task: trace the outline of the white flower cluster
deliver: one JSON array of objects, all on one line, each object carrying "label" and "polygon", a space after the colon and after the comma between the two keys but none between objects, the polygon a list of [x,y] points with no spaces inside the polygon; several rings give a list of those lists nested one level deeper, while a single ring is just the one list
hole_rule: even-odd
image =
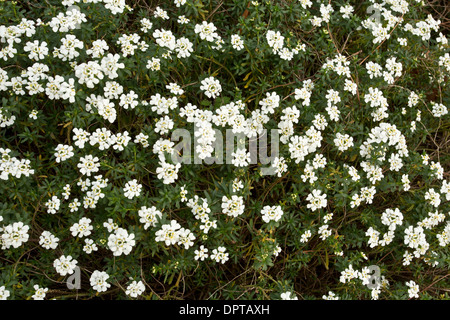
[{"label": "white flower cluster", "polygon": [[22,222],[16,222],[3,227],[5,228],[0,228],[0,232],[2,232],[1,237],[1,250],[9,249],[10,247],[17,248],[26,243],[29,239],[29,234],[28,234],[30,227]]},{"label": "white flower cluster", "polygon": [[156,231],[155,236],[155,240],[158,242],[164,242],[166,246],[175,245],[184,246],[185,249],[187,249],[194,245],[195,235],[188,229],[182,228],[180,224],[174,220],[171,220],[169,224],[163,224],[160,230]]},{"label": "white flower cluster", "polygon": [[283,212],[281,206],[271,206],[265,205],[261,211],[262,218],[264,222],[269,223],[270,221],[274,221],[276,222],[280,220],[283,215]]},{"label": "white flower cluster", "polygon": [[117,228],[109,235],[107,244],[109,248],[113,253],[114,256],[127,255],[131,252],[136,243],[135,239],[135,235],[132,233],[128,233],[128,231],[122,228]]},{"label": "white flower cluster", "polygon": [[243,214],[245,209],[244,200],[242,196],[239,196],[233,195],[229,198],[225,196],[222,197],[222,213],[232,217],[237,217]]},{"label": "white flower cluster", "polygon": [[426,20],[423,20],[416,22],[415,26],[412,25],[408,23],[403,27],[405,31],[409,31],[410,32],[414,35],[420,37],[422,41],[426,41],[430,40],[432,31],[438,32],[441,22],[440,20],[436,20],[431,16],[433,15],[429,14]]},{"label": "white flower cluster", "polygon": [[[168,28],[172,12],[155,7],[151,17],[142,17],[137,25],[142,33],[118,34],[114,44],[98,38],[90,42],[73,31],[88,21],[89,16],[72,6],[78,3],[102,4],[113,16],[132,9],[122,0],[62,0],[62,5],[69,8],[46,21],[22,19],[20,24],[0,27],[0,60],[9,63],[16,57],[29,60],[30,66],[23,65],[20,75],[12,75],[13,68],[0,68],[0,91],[13,96],[39,96],[57,103],[77,105],[96,121],[94,126],[74,127],[67,141],[52,147],[52,158],[60,167],[76,163],[77,183],[63,182],[59,190],[50,190],[43,209],[57,219],[66,209],[77,216],[70,217],[70,233],[81,245],[87,255],[103,246],[110,249],[114,256],[130,255],[140,235],[121,228],[111,218],[102,225],[110,232],[106,240],[88,239],[97,229],[97,221],[77,213],[79,208],[94,209],[112,184],[98,172],[109,167],[108,158],[112,154],[127,157],[131,148],[150,147],[159,165],[149,170],[168,188],[174,187],[178,197],[181,164],[167,160],[178,152],[168,135],[181,123],[187,122],[195,127],[196,155],[207,163],[211,159],[215,144],[220,139],[216,127],[253,139],[274,125],[281,134],[280,140],[285,146],[282,154],[275,157],[271,165],[280,181],[288,175],[288,169],[298,173],[298,179],[310,187],[305,207],[316,214],[319,223],[302,229],[298,241],[306,244],[315,232],[320,240],[339,242],[338,231],[330,225],[334,213],[321,213],[338,202],[328,185],[322,184],[324,171],[333,170],[333,179],[341,174],[339,164],[329,158],[328,145],[349,162],[343,164],[343,176],[350,179],[351,210],[363,204],[372,204],[383,180],[398,176],[397,185],[401,191],[419,195],[425,208],[414,223],[397,208],[384,209],[379,221],[387,230],[383,233],[370,226],[365,234],[370,248],[392,244],[396,233],[402,232],[404,246],[403,265],[409,265],[415,256],[434,266],[436,253],[430,249],[432,235],[442,248],[450,245],[450,222],[444,225],[446,214],[441,205],[450,200],[450,183],[444,180],[444,166],[426,154],[422,155],[423,167],[409,167],[410,153],[401,121],[390,115],[396,105],[388,103],[390,90],[399,88],[406,70],[410,70],[408,59],[390,52],[385,61],[373,53],[371,62],[364,59],[359,66],[363,77],[370,79],[365,84],[355,75],[352,62],[357,57],[342,55],[329,29],[331,22],[350,20],[356,8],[349,4],[318,3],[308,0],[299,0],[308,24],[330,38],[330,47],[338,51],[327,58],[318,73],[341,79],[326,87],[311,78],[296,82],[290,95],[282,96],[284,84],[267,87],[252,98],[236,96],[234,101],[224,96],[231,88],[216,69],[197,75],[192,84],[186,84],[179,78],[166,78],[165,71],[176,71],[170,63],[177,60],[181,65],[192,56],[215,64],[214,58],[198,55],[196,46],[238,55],[246,54],[253,41],[234,31],[227,40],[219,34],[221,29],[212,22],[191,23],[185,16],[179,15],[176,20],[183,30],[190,28],[196,36],[189,40],[187,31],[179,37]],[[179,196],[196,218],[191,231],[172,218],[166,223],[167,214],[156,206],[139,204],[130,211],[136,212],[142,229],[157,228],[154,239],[167,245],[194,250],[195,260],[225,263],[230,257],[226,247],[221,245],[211,250],[195,242],[208,239],[208,233],[223,221],[242,220],[246,211],[246,192],[253,188],[240,172],[245,172],[254,160],[245,144],[231,152],[232,163],[238,173],[228,185],[234,194],[225,193],[219,200],[187,196],[186,184],[182,187]],[[400,31],[404,38],[396,37],[394,44],[406,50],[411,39],[427,42],[434,39],[439,52],[435,57],[439,84],[446,88],[445,77],[450,71],[448,40],[442,33],[435,37],[441,23],[430,15],[424,20],[414,20],[413,24],[403,22],[412,5],[406,0],[371,1],[376,14],[364,20],[361,25],[377,49]],[[402,116],[413,112],[415,121],[408,123],[408,135],[417,132],[424,106],[439,123],[449,113],[444,100],[425,102],[426,93],[411,91],[401,108]],[[269,28],[265,34],[264,49],[287,63],[306,50],[306,45],[287,36],[280,31]],[[142,69],[153,77],[164,79],[163,84],[150,93],[130,89],[125,80],[135,58],[140,61],[144,56]],[[14,152],[0,147],[0,179],[34,175],[30,160],[13,157]],[[29,241],[30,227],[23,222],[14,222],[0,228],[2,250],[20,247]],[[375,124],[366,138],[358,140],[361,133],[345,128],[353,120],[348,112],[348,97],[361,101],[362,110]],[[132,137],[128,131],[122,129],[121,114],[135,112],[149,114],[149,125]],[[120,196],[135,201],[142,199],[145,193],[144,180],[128,179],[119,188]],[[60,276],[73,274],[79,262],[71,256],[63,254],[52,263]],[[340,282],[345,284],[357,278],[367,285],[371,275],[367,267],[356,271],[351,264],[340,274]],[[282,221],[284,204],[280,205],[263,205],[260,214],[265,223]],[[95,270],[90,277],[91,287],[98,292],[106,292],[111,286],[107,272]],[[59,234],[43,229],[37,242],[45,250],[55,250],[60,244]],[[417,189],[414,170],[428,169],[437,181],[434,185]],[[21,114],[0,106],[0,128],[12,127]],[[215,103],[206,109],[189,102],[191,86]],[[125,293],[134,299],[145,291],[144,282],[131,278]],[[56,43],[33,39],[40,26],[46,27],[45,32],[58,34]],[[25,113],[26,120],[35,124],[43,111],[34,105]],[[406,283],[409,298],[418,298],[419,288],[413,280]],[[45,64],[50,59],[70,68],[64,74]],[[35,284],[33,299],[44,299],[48,290]],[[362,159],[358,164],[346,157],[357,149]],[[285,301],[298,298],[288,290],[280,295]],[[81,189],[82,198],[71,198],[72,187]],[[0,299],[9,298],[10,292],[0,285]],[[322,299],[332,300],[340,298],[330,290]],[[189,3],[185,0],[174,0],[172,4],[178,8]],[[269,251],[276,257],[282,248],[275,244]],[[372,299],[378,299],[380,287],[371,291]],[[215,221],[216,207],[224,214]],[[342,256],[341,247],[335,247],[335,256]],[[73,145],[85,151],[77,155]],[[308,11],[314,5],[318,5],[314,13]],[[295,171],[303,161],[305,167]],[[196,235],[197,228],[204,234]]]},{"label": "white flower cluster", "polygon": [[124,191],[124,196],[129,199],[133,199],[135,197],[139,197],[141,193],[142,187],[142,185],[138,183],[136,179],[132,179],[134,180],[129,181],[125,184]]},{"label": "white flower cluster", "polygon": [[77,267],[78,261],[71,256],[71,255],[66,256],[62,254],[59,258],[55,259],[53,265],[56,271],[57,272],[62,276],[64,276],[68,274],[70,275],[74,273],[75,268]]},{"label": "white flower cluster", "polygon": [[340,277],[340,282],[345,283],[352,282],[353,279],[357,279],[361,281],[362,285],[368,285],[370,284],[374,286],[371,289],[371,296],[373,300],[377,300],[379,297],[380,292],[381,294],[381,289],[387,289],[389,286],[389,282],[382,275],[375,283],[371,283],[371,280],[373,273],[368,267],[362,267],[361,271],[355,270],[350,263],[347,268],[342,271]]},{"label": "white flower cluster", "polygon": [[307,208],[314,212],[315,211],[319,209],[324,208],[327,206],[327,198],[326,200],[327,195],[326,194],[322,194],[322,191],[318,189],[314,189],[307,197],[306,200],[310,202],[307,204]]},{"label": "white flower cluster", "polygon": [[104,271],[94,270],[94,271],[91,275],[90,280],[90,284],[95,291],[100,292],[104,292],[112,285],[106,281],[109,279],[109,275],[105,272]]},{"label": "white flower cluster", "polygon": [[293,59],[294,55],[298,54],[300,50],[301,51],[306,51],[306,47],[305,44],[298,44],[295,48],[291,49],[285,46],[284,41],[285,37],[278,31],[268,30],[266,34],[266,38],[267,42],[273,53],[278,55],[281,59],[289,61]]},{"label": "white flower cluster", "polygon": [[213,77],[208,77],[201,81],[201,84],[200,89],[204,92],[207,97],[214,99],[219,96],[222,90],[222,89],[221,85],[219,81]]},{"label": "white flower cluster", "polygon": [[162,218],[162,214],[161,211],[157,210],[157,208],[153,206],[151,207],[142,206],[139,210],[138,213],[140,219],[139,221],[144,224],[144,229],[146,230],[150,227],[155,227],[158,220]]},{"label": "white flower cluster", "polygon": [[379,245],[381,246],[385,246],[391,243],[394,239],[394,233],[397,227],[403,225],[403,215],[398,208],[393,209],[387,209],[382,213],[381,220],[382,224],[388,226],[388,232],[384,233],[382,238],[380,238],[380,232],[371,227],[366,231],[365,236],[369,237],[368,244],[371,248],[375,247]]},{"label": "white flower cluster", "polygon": [[193,215],[196,220],[200,220],[201,223],[200,228],[206,235],[211,228],[217,228],[217,221],[210,218],[211,209],[210,209],[206,198],[200,198],[196,195],[194,195],[194,198],[189,199],[186,205],[190,208]]},{"label": "white flower cluster", "polygon": [[[89,208],[94,209],[100,199],[104,198],[105,195],[102,190],[107,187],[108,183],[108,179],[102,177],[102,175],[98,175],[93,178],[96,179],[92,181],[88,178],[84,179],[80,179],[76,184],[81,187],[81,191],[86,193],[83,199],[82,203],[84,208],[87,209]],[[79,199],[74,199],[69,205],[71,212],[78,211],[78,207],[82,204],[77,200]]]},{"label": "white flower cluster", "polygon": [[79,220],[79,222],[75,223],[70,227],[70,231],[71,231],[73,237],[83,237],[88,236],[90,235],[92,230],[93,230],[93,226],[91,224],[92,220],[88,218],[84,217]]},{"label": "white flower cluster", "polygon": [[35,170],[31,166],[31,161],[27,159],[19,159],[11,155],[12,151],[7,148],[0,148],[0,156],[1,154],[0,163],[0,179],[4,180],[8,180],[10,176],[16,178],[20,178],[22,175],[28,177],[34,174]]},{"label": "white flower cluster", "polygon": [[143,282],[134,280],[127,286],[125,293],[129,296],[133,298],[136,298],[140,296],[145,290],[145,286]]}]

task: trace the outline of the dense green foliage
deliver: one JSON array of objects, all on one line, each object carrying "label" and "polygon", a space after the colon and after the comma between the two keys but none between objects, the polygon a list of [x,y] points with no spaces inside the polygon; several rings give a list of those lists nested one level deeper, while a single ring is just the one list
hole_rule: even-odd
[{"label": "dense green foliage", "polygon": [[[0,92],[1,96],[0,119],[1,176],[0,185],[0,297],[11,299],[31,299],[38,288],[47,288],[45,299],[136,298],[125,291],[133,281],[141,281],[146,290],[137,295],[139,299],[281,299],[288,292],[300,299],[332,298],[347,299],[448,299],[450,255],[449,117],[446,106],[450,106],[448,30],[433,9],[421,1],[302,1],[192,0],[180,1],[126,0],[127,7],[120,1],[23,1],[0,1]],[[182,163],[171,182],[161,168],[174,162],[170,152],[154,149],[162,141],[172,147],[179,142],[170,135],[177,129],[187,129],[194,136],[194,120],[209,134],[215,128],[223,135],[238,128],[238,115],[244,116],[243,134],[253,140],[262,129],[281,129],[276,174],[262,175],[263,163]],[[66,282],[74,267],[65,273],[53,264],[64,255],[73,257],[81,271],[81,289],[69,289]],[[194,239],[183,244],[175,228],[172,243],[159,240],[162,228],[176,222]],[[378,266],[382,280],[375,289],[368,287],[368,266]],[[112,246],[119,229],[124,231],[130,248],[118,253]],[[26,48],[28,42],[46,42],[49,51],[40,58]],[[87,156],[98,157],[99,171],[83,172],[80,165]],[[91,283],[97,271],[108,274],[107,285],[100,290]],[[44,248],[43,231],[48,231],[59,239],[55,248]],[[217,96],[201,86],[211,77],[221,86]],[[102,65],[109,53],[118,57],[113,72]],[[90,232],[74,232],[82,218],[89,219]],[[89,51],[100,38],[108,46],[97,55]],[[158,212],[147,226],[143,220],[143,212],[152,208]],[[82,79],[88,72],[81,67],[92,61],[92,85]],[[111,135],[103,146],[94,135],[97,129]],[[206,21],[213,35],[211,40],[196,28]],[[269,221],[263,217],[268,206],[282,215]],[[227,198],[243,210],[226,214]],[[127,197],[127,186],[136,178],[138,192]],[[65,14],[72,9],[86,17],[77,22]],[[75,130],[85,129],[89,136],[82,146]],[[173,36],[163,43],[156,31],[171,31]],[[69,35],[75,35],[68,47],[79,41],[81,47],[62,48]],[[187,39],[193,50],[180,50],[179,39]],[[224,259],[213,258],[214,249],[225,248]],[[186,111],[188,105],[198,106],[192,121]],[[85,239],[91,239],[98,249],[88,253]],[[199,246],[209,249],[207,259],[199,259]],[[128,106],[122,99],[132,91],[136,96]],[[38,62],[49,69],[41,73],[31,68]],[[242,48],[231,41],[237,34],[242,41]],[[61,16],[68,20],[68,30],[64,30]],[[58,154],[58,147],[67,148],[66,155]],[[400,213],[394,222],[385,216]],[[109,229],[105,224],[110,218],[115,226]],[[206,233],[205,224],[216,222]],[[195,210],[207,212],[201,218]],[[180,24],[180,15],[189,20]],[[218,115],[225,110],[224,122]],[[415,297],[414,284],[420,289]],[[50,93],[52,80],[56,89]]]}]

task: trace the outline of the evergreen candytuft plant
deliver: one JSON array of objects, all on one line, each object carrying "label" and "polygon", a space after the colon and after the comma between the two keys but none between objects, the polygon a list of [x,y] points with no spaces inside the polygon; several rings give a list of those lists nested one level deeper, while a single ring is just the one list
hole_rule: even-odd
[{"label": "evergreen candytuft plant", "polygon": [[448,299],[450,256],[449,104],[450,48],[448,42],[449,20],[425,0],[316,1],[304,0],[255,1],[177,0],[48,0],[44,1],[0,1],[0,299],[218,299],[227,300],[250,299]]}]

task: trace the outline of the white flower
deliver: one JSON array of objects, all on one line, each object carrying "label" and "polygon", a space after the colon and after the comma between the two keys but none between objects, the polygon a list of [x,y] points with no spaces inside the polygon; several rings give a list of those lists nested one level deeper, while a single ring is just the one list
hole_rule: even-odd
[{"label": "white flower", "polygon": [[268,45],[272,48],[274,53],[275,53],[282,49],[284,45],[284,36],[281,35],[280,31],[278,31],[268,30],[268,32],[266,34],[266,39],[268,43]]},{"label": "white flower", "polygon": [[90,235],[92,230],[93,230],[93,226],[91,224],[92,220],[84,217],[80,219],[78,223],[74,223],[70,228],[70,230],[72,234],[72,236],[76,237],[77,236],[81,238],[81,237],[88,236]]},{"label": "white flower", "polygon": [[445,180],[441,182],[443,183],[442,184],[441,187],[440,192],[444,197],[445,195],[445,198],[448,202],[450,199],[450,182],[449,182]]},{"label": "white flower", "polygon": [[376,188],[374,187],[365,187],[361,188],[361,200],[364,200],[367,204],[371,204],[374,196],[376,192]]},{"label": "white flower", "polygon": [[250,161],[250,156],[251,158],[250,152],[247,152],[245,148],[238,148],[235,153],[234,151],[232,154],[233,159],[232,160],[232,164],[236,166],[237,167],[245,167],[249,165]]},{"label": "white flower", "polygon": [[42,288],[38,286],[40,285],[34,285],[33,287],[35,291],[35,292],[32,296],[33,300],[44,300],[45,297],[48,290],[48,288]]},{"label": "white flower", "polygon": [[403,38],[399,38],[397,39],[400,45],[403,46],[407,46],[408,42],[407,43],[407,39]]},{"label": "white flower", "polygon": [[125,292],[126,294],[127,295],[131,297],[136,298],[142,294],[145,290],[145,287],[143,282],[142,281],[138,281],[138,282],[134,280],[133,282],[128,285]]},{"label": "white flower", "polygon": [[232,189],[233,187],[233,192],[236,192],[242,189],[244,186],[241,180],[238,179],[240,178],[236,178],[233,180]]},{"label": "white flower", "polygon": [[0,286],[0,300],[7,300],[7,299],[10,295],[10,291],[5,288],[5,286]]},{"label": "white flower", "polygon": [[186,196],[188,192],[185,188],[185,186],[182,186],[180,192],[181,201],[183,202],[187,201],[187,197]]},{"label": "white flower", "polygon": [[169,133],[169,131],[173,128],[174,124],[174,122],[169,116],[165,116],[157,120],[154,131],[162,135]]},{"label": "white flower", "polygon": [[357,84],[350,80],[349,79],[345,79],[345,83],[344,90],[349,92],[353,94],[354,96],[357,92]]},{"label": "white flower", "polygon": [[390,166],[390,170],[397,171],[398,171],[403,167],[403,163],[401,159],[399,154],[392,154],[389,160]]},{"label": "white flower", "polygon": [[276,222],[280,220],[283,214],[283,212],[281,208],[281,206],[270,206],[266,205],[268,206],[264,206],[262,210],[261,209],[262,218],[264,222],[269,223],[270,221],[274,221]]},{"label": "white flower", "polygon": [[174,0],[174,5],[175,3],[176,7],[179,7],[185,4],[186,2],[186,0]]},{"label": "white flower", "polygon": [[40,236],[39,239],[39,243],[43,248],[48,249],[54,249],[58,246],[59,238],[58,238],[48,231],[43,231]]},{"label": "white flower", "polygon": [[222,90],[222,89],[221,85],[219,81],[213,77],[208,77],[201,81],[201,84],[200,89],[205,92],[206,96],[210,98],[214,99],[219,96]]},{"label": "white flower", "polygon": [[181,16],[178,16],[177,22],[180,24],[185,24],[189,23],[190,20],[183,15],[179,15]]},{"label": "white flower", "polygon": [[382,74],[382,67],[377,63],[371,61],[367,63],[366,64],[366,68],[369,75],[371,79],[375,77],[380,77]]},{"label": "white flower", "polygon": [[160,230],[159,230],[155,233],[156,237],[155,240],[158,242],[164,242],[167,246],[176,244],[179,240],[179,231],[178,231],[181,227],[182,226],[175,221],[176,220],[171,220],[170,224],[164,224],[162,225]]},{"label": "white flower", "polygon": [[118,99],[119,97],[123,92],[123,88],[118,82],[114,81],[107,81],[103,89],[104,91],[104,97],[107,99]]},{"label": "white flower", "polygon": [[170,84],[166,85],[166,88],[169,89],[172,94],[177,95],[181,95],[185,92],[184,91],[178,84],[174,83],[168,83]]},{"label": "white flower", "polygon": [[93,251],[97,251],[98,249],[97,245],[94,242],[94,240],[86,238],[85,241],[85,245],[83,247],[83,251],[87,253],[88,254],[92,253]]},{"label": "white flower", "polygon": [[340,282],[344,283],[358,277],[358,271],[353,269],[352,264],[350,264],[346,269],[341,272],[340,281]]},{"label": "white flower", "polygon": [[121,228],[117,228],[108,238],[108,248],[112,251],[114,256],[119,256],[123,254],[128,255],[131,251],[136,242],[135,241],[135,236],[133,233],[129,234],[125,229]]},{"label": "white flower", "polygon": [[175,37],[171,31],[162,29],[158,29],[153,32],[153,36],[156,40],[156,42],[159,46],[168,48],[170,50],[174,50],[176,46],[176,41]]},{"label": "white flower", "polygon": [[235,34],[231,35],[231,43],[233,48],[239,51],[243,49],[244,47],[244,43],[240,36],[238,34]]},{"label": "white flower", "polygon": [[88,132],[83,129],[78,128],[74,128],[73,131],[74,135],[73,136],[74,144],[81,149],[84,148],[85,143],[89,141],[89,132]]},{"label": "white flower", "polygon": [[147,61],[147,63],[146,68],[150,69],[152,71],[159,71],[160,69],[160,59],[152,57],[152,59]]},{"label": "white flower", "polygon": [[178,235],[178,239],[177,244],[179,245],[183,245],[185,249],[188,249],[194,245],[195,236],[194,235],[189,229],[182,228],[177,231]]},{"label": "white flower", "polygon": [[112,285],[107,282],[109,276],[106,272],[102,272],[97,270],[95,270],[92,274],[90,278],[90,284],[95,291],[100,292],[104,292]]},{"label": "white flower", "polygon": [[79,210],[77,209],[81,206],[81,202],[76,198],[74,199],[73,200],[73,201],[68,204],[69,208],[70,208],[70,212],[74,212]]},{"label": "white flower", "polygon": [[329,89],[325,97],[327,100],[328,107],[334,106],[335,105],[340,102],[341,102],[341,99],[338,91],[331,89]]},{"label": "white flower", "polygon": [[330,291],[329,290],[328,295],[324,295],[321,297],[325,300],[339,300],[339,298],[334,292]]},{"label": "white flower", "polygon": [[281,177],[283,173],[287,171],[288,167],[284,158],[285,157],[275,157],[274,161],[273,159],[272,167],[275,168],[275,171],[278,177]]},{"label": "white flower", "polygon": [[[259,100],[259,105],[261,105],[261,109],[262,113],[267,114],[267,113],[272,114],[275,112],[275,108],[279,107],[280,101],[281,99],[279,95],[274,92],[271,93],[267,92],[266,94],[266,98],[265,98],[260,101]],[[283,112],[288,114],[281,118],[281,120],[284,120],[289,119],[295,122],[296,122],[295,119],[298,118],[299,113],[295,106],[292,108],[288,108]],[[289,116],[290,112],[293,115]]]},{"label": "white flower", "polygon": [[133,179],[125,184],[124,191],[124,195],[129,199],[131,199],[135,197],[139,197],[141,193],[142,187],[142,185],[137,182],[137,179]]},{"label": "white flower", "polygon": [[408,191],[410,188],[410,182],[409,178],[407,174],[403,174],[402,177],[401,181],[402,181],[404,191]]},{"label": "white flower", "polygon": [[310,202],[307,206],[307,208],[312,209],[310,210],[315,211],[318,209],[326,207],[327,203],[326,197],[326,193],[322,195],[320,190],[316,189],[315,189],[308,195],[306,200]]},{"label": "white flower", "polygon": [[425,200],[428,200],[434,207],[438,207],[439,206],[441,202],[439,193],[435,192],[436,191],[432,188],[425,193]]},{"label": "white flower", "polygon": [[180,58],[185,58],[189,57],[194,50],[193,49],[193,45],[191,41],[187,38],[183,37],[180,38],[176,40],[176,45],[175,50],[177,53],[177,57]]},{"label": "white flower", "polygon": [[223,264],[227,261],[229,260],[229,255],[226,251],[226,248],[222,246],[220,246],[216,249],[213,249],[211,256],[211,259],[219,263],[219,262]]},{"label": "white flower", "polygon": [[217,29],[213,23],[209,23],[203,20],[201,24],[196,24],[194,30],[195,33],[200,35],[201,40],[206,40],[210,42],[214,42],[217,37],[218,39],[218,34],[215,32]]},{"label": "white flower", "polygon": [[107,227],[108,232],[112,232],[118,229],[119,228],[117,224],[110,218],[109,217],[108,221],[104,222],[103,225],[106,229]]},{"label": "white flower", "polygon": [[130,137],[128,132],[126,131],[122,133],[117,133],[115,137],[115,144],[113,145],[113,149],[119,151],[123,151],[126,146],[128,145],[129,141],[131,141],[131,137]]},{"label": "white flower", "polygon": [[168,14],[166,13],[168,12],[162,9],[159,6],[155,8],[154,16],[158,18],[162,18],[164,20],[168,20],[169,18]]},{"label": "white flower", "polygon": [[140,20],[140,22],[142,26],[140,30],[144,32],[148,32],[152,27],[153,26],[152,22],[148,19],[146,18],[144,18]]},{"label": "white flower", "polygon": [[229,198],[225,196],[222,197],[222,213],[232,217],[236,217],[242,214],[243,214],[245,208],[244,201],[243,197],[233,195]]},{"label": "white flower", "polygon": [[106,41],[102,39],[98,39],[94,41],[93,40],[92,46],[91,48],[86,50],[86,54],[90,55],[94,58],[100,58],[105,52],[105,51],[109,50],[109,47]]},{"label": "white flower", "polygon": [[379,232],[371,227],[366,231],[365,235],[369,237],[368,244],[371,248],[375,247],[375,246],[379,245],[379,238],[380,232]]},{"label": "white flower", "polygon": [[135,138],[133,142],[137,144],[142,144],[143,147],[146,148],[149,146],[148,140],[149,136],[143,133],[139,133]]},{"label": "white flower", "polygon": [[349,5],[345,5],[345,6],[340,7],[340,13],[342,13],[342,17],[345,19],[349,19],[352,14],[354,10],[353,6]]},{"label": "white flower", "polygon": [[91,155],[87,155],[84,157],[80,157],[80,161],[77,165],[77,166],[80,170],[80,174],[81,173],[84,175],[91,176],[91,173],[94,173],[99,171],[100,163],[98,163],[99,159],[98,157],[94,157]]},{"label": "white flower", "polygon": [[280,297],[281,297],[282,300],[298,300],[298,297],[296,296],[291,292],[287,291],[288,292],[281,293]]},{"label": "white flower", "polygon": [[408,292],[409,298],[419,298],[419,294],[418,296],[419,290],[419,286],[412,280],[408,282],[406,282],[406,285],[409,287]]},{"label": "white flower", "polygon": [[331,230],[329,229],[327,224],[326,224],[319,227],[318,232],[320,234],[320,238],[321,240],[325,240],[327,238],[331,235]]},{"label": "white flower", "polygon": [[384,225],[388,226],[390,231],[391,230],[393,231],[397,228],[395,227],[402,225],[403,221],[403,215],[398,208],[394,208],[396,209],[387,209],[383,212],[381,217],[381,221]]},{"label": "white flower", "polygon": [[63,255],[59,258],[54,260],[54,261],[53,265],[57,272],[62,276],[64,276],[68,274],[73,274],[78,262],[78,261],[72,258],[72,256],[68,255],[67,257]]},{"label": "white flower", "polygon": [[[118,54],[114,54],[108,53],[108,55],[102,58],[101,63],[100,61],[101,69],[101,70],[104,74],[106,76],[110,79],[118,78],[119,74],[117,73],[119,69],[123,69],[125,68],[125,64],[123,63],[119,63],[120,55]],[[104,97],[108,98],[108,95]],[[119,88],[119,86],[116,87]]]},{"label": "white flower", "polygon": [[310,230],[306,230],[301,236],[300,238],[300,242],[305,243],[309,240],[309,237],[310,239],[312,235]]},{"label": "white flower", "polygon": [[24,243],[28,241],[29,237],[28,232],[30,228],[22,222],[14,222],[16,223],[10,224],[3,228],[3,234],[1,235],[2,247],[3,249],[7,249],[11,247],[16,248],[20,247]]},{"label": "white flower", "polygon": [[441,117],[448,114],[448,110],[446,106],[440,103],[436,103],[432,102],[432,113],[434,117]]},{"label": "white flower", "polygon": [[405,232],[404,239],[404,244],[411,248],[416,249],[427,244],[426,239],[423,228],[420,226],[415,227],[413,226],[409,226],[409,227],[405,229],[404,234]]},{"label": "white flower", "polygon": [[23,48],[25,52],[29,52],[28,58],[33,60],[41,60],[45,58],[48,54],[48,51],[47,44],[44,40],[41,44],[38,40],[36,40],[32,42],[27,42]]},{"label": "white flower", "polygon": [[208,259],[208,253],[207,255],[208,249],[203,246],[205,245],[201,245],[198,250],[196,250],[194,251],[195,255],[194,259],[204,261],[207,257]]},{"label": "white flower", "polygon": [[146,206],[142,206],[138,212],[140,219],[139,221],[144,224],[144,229],[146,230],[150,227],[155,227],[158,220],[158,219],[162,217],[162,213],[155,207],[154,206],[147,208]]},{"label": "white flower", "polygon": [[339,148],[337,149],[340,151],[344,151],[353,146],[353,138],[347,134],[336,133],[336,139],[335,137],[334,142],[335,146]]},{"label": "white flower", "polygon": [[59,58],[63,61],[69,61],[74,59],[78,57],[80,54],[77,50],[78,49],[83,49],[83,42],[77,39],[75,35],[69,34],[67,35],[61,39],[61,43],[62,43],[60,47],[55,49],[53,53],[54,56]]},{"label": "white flower", "polygon": [[103,1],[105,4],[105,8],[111,11],[112,14],[115,15],[119,13],[123,13],[124,10],[126,6],[126,1],[124,0],[103,0]]},{"label": "white flower", "polygon": [[52,196],[52,198],[48,200],[45,204],[45,205],[47,208],[47,212],[51,214],[54,214],[59,210],[61,201],[59,199],[57,196]]},{"label": "white flower", "polygon": [[181,167],[181,166],[180,162],[175,165],[168,163],[163,159],[165,158],[160,159],[159,166],[156,170],[157,176],[158,179],[163,180],[164,185],[165,184],[170,184],[174,182],[178,179],[178,172]]},{"label": "white flower", "polygon": [[273,254],[276,258],[282,250],[280,246],[278,245],[277,245],[274,250],[273,253]]}]

